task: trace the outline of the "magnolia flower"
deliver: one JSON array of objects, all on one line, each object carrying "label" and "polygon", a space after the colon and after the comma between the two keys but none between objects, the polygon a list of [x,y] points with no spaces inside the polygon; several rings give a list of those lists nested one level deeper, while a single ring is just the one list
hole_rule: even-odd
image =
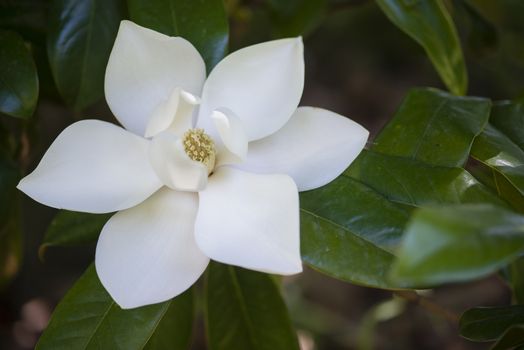
[{"label": "magnolia flower", "polygon": [[211,259],[221,262],[268,273],[287,275],[301,272],[298,192],[323,186],[337,177],[355,159],[366,143],[368,132],[355,122],[327,110],[309,107],[297,107],[302,94],[304,77],[303,46],[301,38],[277,40],[251,46],[237,51],[224,58],[207,77],[204,61],[194,47],[184,38],[167,36],[123,20],[110,56],[105,77],[105,93],[108,105],[124,129],[107,122],[92,120],[79,121],[66,128],[52,144],[35,170],[19,183],[18,188],[37,201],[52,207],[91,213],[118,212],[106,223],[97,242],[95,264],[100,281],[121,308],[132,308],[168,300],[188,289],[201,275]]}]

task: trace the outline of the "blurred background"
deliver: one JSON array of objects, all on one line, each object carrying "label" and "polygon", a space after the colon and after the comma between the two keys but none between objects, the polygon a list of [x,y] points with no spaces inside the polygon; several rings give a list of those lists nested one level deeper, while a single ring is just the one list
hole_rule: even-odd
[{"label": "blurred background", "polygon": [[[230,21],[230,51],[255,43],[281,37],[303,35],[305,44],[306,82],[301,104],[326,108],[347,116],[360,123],[370,130],[373,137],[392,116],[408,89],[417,86],[444,87],[422,48],[390,22],[373,1],[359,0],[326,0],[252,1],[230,0],[225,2]],[[350,285],[307,269],[303,274],[284,280],[284,294],[304,349],[482,349],[488,347],[468,342],[458,336],[457,326],[458,316],[467,308],[479,305],[509,304],[510,293],[504,282],[496,276],[472,283],[448,286],[426,292],[422,299],[412,294],[394,295],[388,292]],[[46,324],[54,307],[94,258],[94,246],[49,248],[40,258],[38,252],[43,235],[57,211],[39,204],[24,196],[22,200],[22,262],[6,258],[0,282],[0,349],[32,349]],[[522,97],[524,90],[524,0],[455,0],[446,3],[453,17],[462,41],[470,78],[469,95],[485,96],[494,99],[513,99]],[[64,127],[79,119],[96,118],[115,122],[104,100],[80,112],[67,108],[56,91],[47,62],[45,42],[46,14],[50,1],[39,0],[0,0],[0,27],[16,29],[25,39],[31,41],[40,78],[41,98],[28,130],[32,133],[32,142],[24,146],[21,159],[26,173],[34,168],[47,148]],[[192,348],[205,349],[203,325],[199,319]],[[16,123],[5,117],[7,128],[16,130]]]}]

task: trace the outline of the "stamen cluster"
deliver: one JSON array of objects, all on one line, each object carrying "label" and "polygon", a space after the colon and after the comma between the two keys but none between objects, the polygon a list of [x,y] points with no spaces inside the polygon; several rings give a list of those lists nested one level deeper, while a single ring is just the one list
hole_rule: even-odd
[{"label": "stamen cluster", "polygon": [[183,143],[184,149],[189,158],[195,161],[201,162],[209,168],[207,169],[212,169],[214,167],[216,150],[215,149],[215,145],[212,139],[205,133],[203,129],[190,129],[184,133],[183,138]]}]

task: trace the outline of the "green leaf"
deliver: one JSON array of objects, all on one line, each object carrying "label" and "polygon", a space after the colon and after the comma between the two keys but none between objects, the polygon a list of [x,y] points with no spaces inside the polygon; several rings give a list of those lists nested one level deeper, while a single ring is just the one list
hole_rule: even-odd
[{"label": "green leaf", "polygon": [[300,203],[302,214],[316,216],[334,224],[342,227],[380,247],[391,251],[395,249],[398,244],[410,215],[410,211],[398,204],[391,202],[367,186],[352,178],[342,175],[327,185],[314,190],[300,193]]},{"label": "green leaf", "polygon": [[489,205],[466,205],[438,208],[428,208],[417,211],[413,216],[406,230],[397,260],[391,270],[391,280],[415,286],[422,286],[426,287],[443,283],[469,280],[485,276],[508,264],[524,251],[524,217],[500,208]]},{"label": "green leaf", "polygon": [[524,325],[517,325],[508,329],[504,334],[493,346],[490,350],[500,350],[513,349],[518,346],[524,345]]},{"label": "green leaf", "polygon": [[460,334],[467,339],[474,341],[493,341],[501,337],[506,330],[511,326],[520,323],[524,323],[524,306],[521,305],[517,306],[491,307],[479,307],[467,310],[461,317],[460,322]]},{"label": "green leaf", "polygon": [[196,0],[192,1],[182,0],[127,0],[131,20],[138,24],[171,36],[182,36],[193,44],[204,58],[208,73],[224,57],[227,51],[228,39],[228,22],[222,0]]},{"label": "green leaf", "polygon": [[490,100],[473,97],[458,97],[435,89],[426,88],[410,90],[394,117],[380,133],[373,143],[373,150],[384,154],[409,158],[433,165],[453,167],[464,165],[468,158],[474,138],[479,135],[488,121],[491,104]]},{"label": "green leaf", "polygon": [[427,1],[423,0],[375,0],[381,9],[393,23],[423,47],[443,81],[451,92],[458,95],[464,95],[467,90],[467,73],[458,35],[452,20],[442,0]]},{"label": "green leaf", "polygon": [[47,45],[49,61],[57,88],[59,92],[66,102],[76,109],[82,109],[97,101],[103,96],[105,71],[110,52],[115,40],[120,21],[124,18],[124,8],[122,0],[53,0],[49,11]]},{"label": "green leaf", "polygon": [[514,143],[507,136],[491,125],[487,125],[484,131],[475,141],[471,154],[472,157],[490,167],[504,177],[522,196],[524,196],[524,150]]},{"label": "green leaf", "polygon": [[479,182],[470,174],[462,168],[432,166],[406,158],[394,157],[368,151],[363,151],[354,163],[347,169],[346,174],[361,181],[383,195],[390,200],[413,206],[429,206],[440,204],[481,203],[486,202],[501,206],[508,206],[505,202],[501,200],[488,188]]},{"label": "green leaf", "polygon": [[353,283],[378,288],[390,289],[397,287],[387,280],[386,273],[394,258],[390,251],[397,245],[409,216],[408,212],[396,204],[392,203],[368,187],[351,178],[342,176],[327,185],[313,191],[300,193],[301,215],[301,252],[303,261],[313,268],[333,277]]},{"label": "green leaf", "polygon": [[114,302],[101,284],[92,264],[62,300],[53,313],[50,323],[38,342],[36,350],[50,349],[54,350],[67,349],[119,349],[126,350],[143,349],[168,350],[187,349],[192,332],[193,312],[193,295],[191,289],[171,301],[133,309],[123,310]]},{"label": "green leaf", "polygon": [[217,263],[211,262],[208,268],[205,286],[205,296],[206,324],[209,349],[214,350],[244,349],[261,350],[288,350],[299,349],[297,338],[290,321],[285,304],[273,279],[266,274]]},{"label": "green leaf", "polygon": [[492,179],[488,179],[493,184],[500,196],[506,200],[517,210],[524,213],[524,133],[519,126],[524,124],[524,111],[520,103],[513,103],[505,101],[505,102],[495,104],[492,110],[490,122],[480,136],[476,138],[471,151],[471,157],[475,159],[491,169],[491,175]]},{"label": "green leaf", "polygon": [[79,245],[94,242],[97,240],[102,229],[105,224],[113,214],[112,213],[104,214],[93,214],[60,210],[51,223],[47,230],[39,250],[40,257],[43,257],[47,248],[51,246],[66,246]]},{"label": "green leaf", "polygon": [[22,38],[14,32],[0,30],[0,112],[19,118],[29,118],[33,113],[37,103],[39,86],[36,68],[32,57]]}]

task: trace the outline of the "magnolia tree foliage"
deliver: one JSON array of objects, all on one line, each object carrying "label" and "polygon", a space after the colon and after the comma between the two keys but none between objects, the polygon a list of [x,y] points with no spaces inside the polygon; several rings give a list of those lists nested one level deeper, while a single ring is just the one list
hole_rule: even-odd
[{"label": "magnolia tree foliage", "polygon": [[[463,312],[457,332],[472,342],[492,342],[492,349],[511,349],[524,344],[524,102],[518,98],[523,86],[507,89],[512,95],[493,98],[468,95],[468,70],[462,47],[468,45],[480,55],[498,45],[507,48],[499,62],[515,73],[524,60],[520,52],[509,51],[524,39],[487,20],[486,12],[514,11],[515,24],[524,19],[524,7],[517,1],[488,2],[479,0],[376,0],[374,4],[393,24],[419,44],[446,88],[412,87],[379,133],[370,140],[368,131],[348,118],[321,108],[298,107],[304,83],[303,44],[319,25],[336,12],[359,5],[350,0],[269,1],[258,4],[269,13],[272,41],[256,41],[252,46],[229,50],[228,20],[237,15],[238,2],[215,0],[57,0],[4,2],[0,8],[0,288],[6,288],[17,273],[23,254],[45,256],[47,248],[98,242],[95,261],[64,296],[38,342],[37,349],[187,349],[191,344],[196,319],[203,315],[209,349],[299,349],[299,342],[280,290],[281,279],[274,276],[300,273],[304,265],[332,278],[418,300],[423,290],[498,274],[512,290],[512,305],[478,306]],[[28,150],[39,139],[35,110],[39,101],[50,98],[62,101],[78,119],[60,133],[34,170],[28,168]],[[59,209],[38,250],[22,252],[20,200],[24,193],[43,204]],[[104,99],[122,127],[85,115],[85,109]],[[397,303],[378,305],[371,313],[395,315]],[[459,35],[458,24],[467,29]]]}]

